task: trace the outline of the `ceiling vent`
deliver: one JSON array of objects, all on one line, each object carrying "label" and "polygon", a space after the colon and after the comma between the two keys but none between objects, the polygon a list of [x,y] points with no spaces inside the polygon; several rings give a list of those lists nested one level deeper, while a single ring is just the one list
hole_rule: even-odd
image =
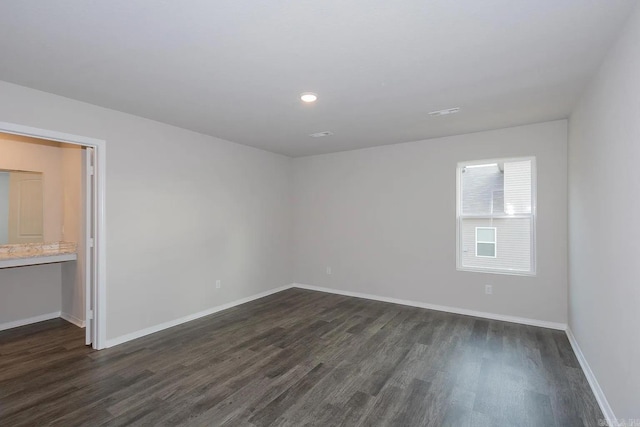
[{"label": "ceiling vent", "polygon": [[324,132],[319,132],[310,134],[309,136],[315,138],[325,137],[328,136],[333,135],[333,133],[329,131],[322,131]]},{"label": "ceiling vent", "polygon": [[459,113],[460,109],[459,107],[455,107],[453,108],[446,109],[435,111],[433,111],[428,113],[429,115],[434,117],[447,115]]}]

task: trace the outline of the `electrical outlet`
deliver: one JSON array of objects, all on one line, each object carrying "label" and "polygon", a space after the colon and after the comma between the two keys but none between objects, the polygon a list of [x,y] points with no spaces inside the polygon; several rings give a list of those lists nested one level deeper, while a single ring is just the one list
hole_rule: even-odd
[{"label": "electrical outlet", "polygon": [[216,280],[216,288],[219,289],[221,288],[221,280]]},{"label": "electrical outlet", "polygon": [[327,275],[331,275],[332,274],[332,270],[330,266],[327,266],[326,269],[326,273]]},{"label": "electrical outlet", "polygon": [[492,285],[485,285],[485,294],[490,295],[493,293]]}]

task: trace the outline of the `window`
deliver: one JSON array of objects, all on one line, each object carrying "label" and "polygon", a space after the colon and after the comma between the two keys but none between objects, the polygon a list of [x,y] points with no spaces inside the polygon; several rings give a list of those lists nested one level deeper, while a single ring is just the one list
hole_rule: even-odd
[{"label": "window", "polygon": [[496,258],[496,227],[476,227],[476,257],[487,257]]},{"label": "window", "polygon": [[458,163],[457,172],[457,266],[459,270],[530,275],[535,274],[535,158],[504,159]]}]

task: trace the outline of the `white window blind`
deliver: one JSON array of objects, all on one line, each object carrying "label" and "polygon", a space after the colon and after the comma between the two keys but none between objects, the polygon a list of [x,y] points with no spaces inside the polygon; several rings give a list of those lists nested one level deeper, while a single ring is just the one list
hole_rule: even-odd
[{"label": "white window blind", "polygon": [[464,270],[519,274],[535,274],[535,158],[518,158],[458,163],[457,223],[458,227],[458,269]]}]

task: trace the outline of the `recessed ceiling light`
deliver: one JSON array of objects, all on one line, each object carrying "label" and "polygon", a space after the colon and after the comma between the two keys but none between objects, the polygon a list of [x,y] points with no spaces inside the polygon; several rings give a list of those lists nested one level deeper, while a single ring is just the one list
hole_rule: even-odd
[{"label": "recessed ceiling light", "polygon": [[333,135],[333,133],[329,131],[322,131],[324,132],[319,132],[310,134],[309,136],[315,138],[325,137],[328,136]]},{"label": "recessed ceiling light", "polygon": [[317,94],[312,92],[305,92],[300,95],[300,98],[303,102],[308,103],[315,102],[317,99]]},{"label": "recessed ceiling light", "polygon": [[452,108],[435,111],[434,111],[427,113],[431,116],[440,116],[458,113],[461,109],[459,107],[456,107]]}]

